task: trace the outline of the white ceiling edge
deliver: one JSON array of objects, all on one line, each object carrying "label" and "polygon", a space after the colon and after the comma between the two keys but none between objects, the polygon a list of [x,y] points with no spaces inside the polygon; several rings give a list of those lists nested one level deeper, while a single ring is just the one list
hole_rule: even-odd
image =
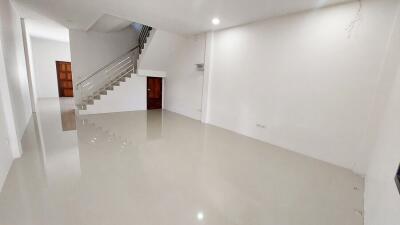
[{"label": "white ceiling edge", "polygon": [[26,29],[27,27],[27,32],[31,37],[35,37],[45,39],[69,43],[69,30],[66,28],[60,25],[51,23],[48,23],[31,19],[25,19]]},{"label": "white ceiling edge", "polygon": [[25,23],[27,34],[32,37],[34,37],[51,40],[69,43],[69,29],[57,22],[41,14],[36,12],[25,6],[15,1],[11,2],[15,8],[20,16],[25,19]]},{"label": "white ceiling edge", "polygon": [[[108,12],[113,15],[170,32],[183,35],[191,36],[200,34],[228,29],[245,25],[292,15],[320,10],[326,8],[363,1],[364,0],[235,0],[240,3],[234,6],[235,10],[223,9],[232,7],[224,7],[226,2],[230,2],[231,0],[200,0],[206,2],[209,1],[224,2],[214,9],[207,8],[206,12],[200,14],[197,19],[190,19],[194,17],[189,10],[181,15],[177,14],[172,16],[161,14],[156,17],[152,16],[144,15],[137,11],[135,11],[141,7],[127,12],[122,9],[118,10],[114,9]],[[216,25],[211,24],[214,18],[220,19],[220,24]],[[163,0],[147,0],[148,4]],[[302,4],[300,2],[313,2],[313,5]],[[281,3],[275,3],[268,7],[264,6],[274,2],[283,2]],[[259,10],[256,8],[272,8],[269,10]],[[251,3],[255,1],[259,3],[252,6]],[[162,11],[173,11],[170,9],[162,9]],[[187,0],[187,2],[199,1],[199,0]],[[260,7],[260,2],[265,5]],[[209,5],[213,8],[213,3]],[[246,11],[246,7],[251,7]],[[178,0],[170,0],[173,1],[180,1]]]},{"label": "white ceiling edge", "polygon": [[[12,0],[27,9],[22,15],[31,14],[40,14],[55,21],[71,29],[86,31],[104,14],[112,15],[130,21],[136,22],[179,34],[197,34],[215,30],[219,30],[290,14],[296,13],[302,11],[313,10],[343,3],[356,1],[358,0],[234,0],[172,0],[168,1],[162,0],[119,0],[115,1],[105,0],[96,0],[96,5],[90,0],[59,0],[55,1],[43,0]],[[215,17],[219,17],[221,23],[217,26],[212,25],[211,20]]]},{"label": "white ceiling edge", "polygon": [[[219,25],[214,26],[210,29],[195,33],[182,33],[182,35],[187,35],[189,36],[198,35],[210,32],[216,32],[225,30],[238,27],[244,26],[257,23],[260,22],[278,19],[297,15],[311,12],[329,8],[335,7],[347,4],[353,4],[356,2],[360,2],[361,5],[363,0],[342,0],[339,2],[334,3],[330,4],[325,4],[326,0],[319,0],[320,3],[313,8],[299,9],[301,10],[284,12],[283,13],[251,20],[235,25],[224,26],[220,27]],[[358,8],[354,11],[358,10]],[[216,18],[220,19],[219,17]]]}]

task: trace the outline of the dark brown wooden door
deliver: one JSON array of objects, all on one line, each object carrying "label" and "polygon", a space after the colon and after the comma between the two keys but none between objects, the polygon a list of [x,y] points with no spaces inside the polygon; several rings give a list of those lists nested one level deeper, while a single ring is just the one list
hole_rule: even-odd
[{"label": "dark brown wooden door", "polygon": [[73,91],[72,72],[71,67],[71,63],[69,62],[57,61],[56,63],[59,92],[59,96],[62,97],[72,97],[74,96]]},{"label": "dark brown wooden door", "polygon": [[162,78],[154,77],[147,77],[147,109],[151,110],[152,109],[161,109],[162,107]]}]

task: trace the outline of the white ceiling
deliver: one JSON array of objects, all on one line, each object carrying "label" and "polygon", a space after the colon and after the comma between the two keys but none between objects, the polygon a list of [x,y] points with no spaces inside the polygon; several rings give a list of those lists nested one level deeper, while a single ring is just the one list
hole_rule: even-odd
[{"label": "white ceiling", "polygon": [[64,42],[69,42],[69,33],[68,28],[61,24],[37,12],[16,3],[17,11],[25,17],[25,21],[27,32],[30,36]]},{"label": "white ceiling", "polygon": [[128,27],[132,24],[132,22],[127,20],[123,19],[113,16],[105,14],[104,14],[88,29],[92,31],[93,31],[106,33],[120,31]]},{"label": "white ceiling", "polygon": [[[55,1],[45,0],[13,0],[21,7],[43,15],[71,29],[87,30],[104,14],[113,15],[128,20],[141,23],[166,30],[189,34],[198,33],[214,29],[221,29],[272,17],[326,6],[351,1],[353,0],[59,0]],[[221,24],[215,27],[211,23],[212,17],[219,17],[221,20]]]}]

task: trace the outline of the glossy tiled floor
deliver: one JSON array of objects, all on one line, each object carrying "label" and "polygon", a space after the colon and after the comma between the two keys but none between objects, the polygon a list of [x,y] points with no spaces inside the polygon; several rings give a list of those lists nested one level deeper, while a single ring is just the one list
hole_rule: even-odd
[{"label": "glossy tiled floor", "polygon": [[203,124],[171,112],[161,111],[117,113],[82,117],[77,120],[77,131],[73,130],[74,116],[64,98],[61,104],[56,100],[41,101],[36,121],[32,121],[23,139],[24,156],[15,161],[0,197],[0,225],[185,225],[198,224],[221,225],[362,225],[363,221],[360,211],[363,206],[363,180],[346,170],[309,158],[218,128]]}]

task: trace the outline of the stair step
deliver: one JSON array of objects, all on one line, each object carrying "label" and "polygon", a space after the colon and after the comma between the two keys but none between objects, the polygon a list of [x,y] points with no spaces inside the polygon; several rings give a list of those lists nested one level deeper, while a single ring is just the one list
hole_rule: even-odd
[{"label": "stair step", "polygon": [[101,98],[101,96],[99,95],[95,95],[93,98],[93,99],[98,100],[102,99]]},{"label": "stair step", "polygon": [[83,101],[83,104],[86,105],[93,105],[94,104],[94,100],[92,99],[87,99]]},{"label": "stair step", "polygon": [[114,90],[114,87],[111,85],[110,85],[106,87],[106,90]]},{"label": "stair step", "polygon": [[79,104],[81,105],[76,105],[77,109],[80,110],[86,110],[87,108],[87,106],[83,104]]}]

